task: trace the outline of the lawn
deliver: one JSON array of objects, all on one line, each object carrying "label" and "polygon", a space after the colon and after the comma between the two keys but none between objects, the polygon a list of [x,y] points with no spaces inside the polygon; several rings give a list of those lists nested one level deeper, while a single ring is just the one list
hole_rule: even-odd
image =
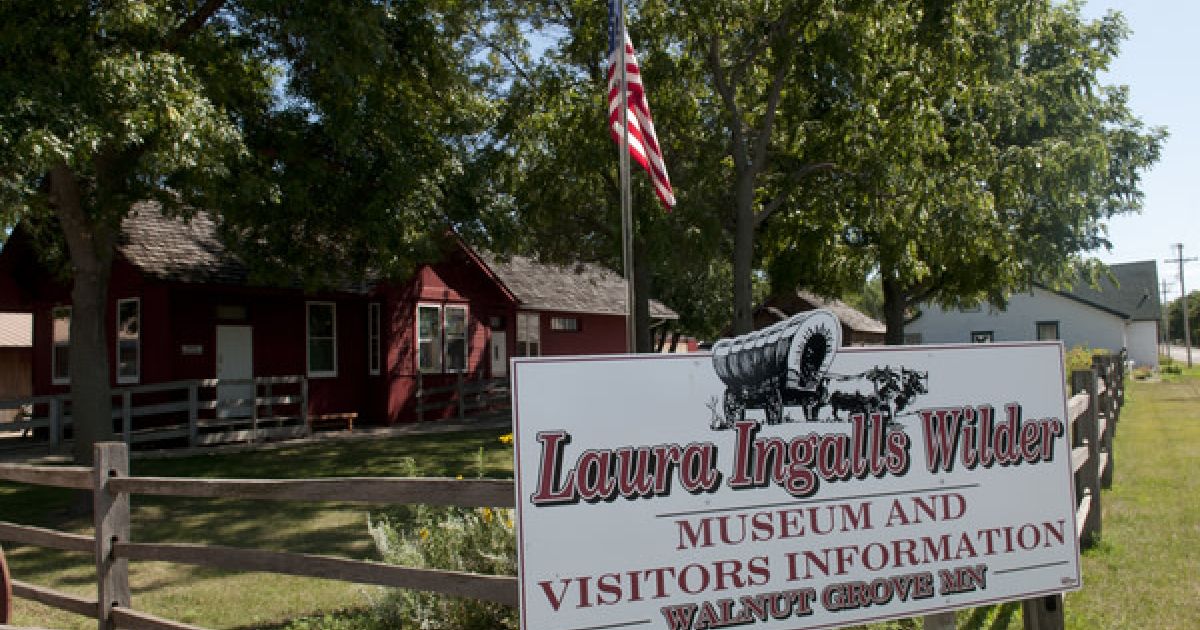
[{"label": "lawn", "polygon": [[[235,478],[283,478],[349,476],[479,476],[481,448],[484,477],[512,477],[511,448],[499,442],[500,430],[469,433],[418,435],[397,438],[327,442],[267,451],[207,455],[176,459],[132,460],[132,475]],[[141,497],[134,497],[131,539],[141,542],[189,542],[326,554],[361,559],[376,559],[366,528],[368,506],[355,504],[269,502]],[[296,616],[363,606],[374,588],[335,581],[226,571],[156,562],[131,563],[130,576],[134,608],[160,616],[213,628],[258,628],[275,626]],[[94,567],[88,555],[15,545],[5,547],[14,579],[94,598]],[[0,520],[90,534],[90,518],[65,517],[73,497],[70,491],[13,484],[0,484]],[[18,599],[13,609],[17,624],[69,629],[95,628],[95,621]]]},{"label": "lawn", "polygon": [[[1191,578],[1200,564],[1200,488],[1194,472],[1200,465],[1200,371],[1199,367],[1187,375],[1158,382],[1131,382],[1115,445],[1115,478],[1112,490],[1103,492],[1103,533],[1100,545],[1083,553],[1084,589],[1066,597],[1067,628],[1077,630],[1138,628],[1187,629],[1200,627],[1200,583]],[[511,477],[511,449],[499,441],[500,430],[307,445],[271,451],[132,462],[133,474],[206,477],[394,476],[412,474],[473,477],[482,472],[487,477]],[[134,504],[134,540],[208,543],[373,558],[363,505],[266,503],[137,497]],[[136,609],[213,628],[274,628],[295,617],[364,606],[373,588],[322,580],[234,573],[159,563],[135,563],[130,570]],[[8,553],[16,579],[80,594],[94,593],[93,569],[87,556],[13,546]],[[62,516],[72,496],[66,491],[0,484],[0,519],[87,532],[88,522]],[[1019,607],[1015,604],[960,612],[957,617],[960,629],[1013,630],[1022,628]],[[96,622],[18,600],[16,623],[54,628],[92,628]],[[917,620],[871,625],[872,630],[921,627]]]}]

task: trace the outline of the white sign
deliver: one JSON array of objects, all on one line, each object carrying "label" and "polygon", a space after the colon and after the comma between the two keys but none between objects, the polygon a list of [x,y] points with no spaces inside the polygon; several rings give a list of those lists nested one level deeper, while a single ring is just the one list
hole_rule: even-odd
[{"label": "white sign", "polygon": [[715,347],[712,354],[613,356],[515,359],[513,367],[521,621],[525,629],[671,628],[830,628],[1037,596],[1081,587],[1060,343],[843,348],[833,316],[819,311]]}]

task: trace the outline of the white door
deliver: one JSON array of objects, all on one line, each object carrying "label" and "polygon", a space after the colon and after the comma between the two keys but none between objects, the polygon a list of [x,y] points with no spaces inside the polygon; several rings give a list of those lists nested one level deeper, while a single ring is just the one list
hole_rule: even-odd
[{"label": "white door", "polygon": [[506,332],[502,331],[492,331],[490,338],[490,356],[491,374],[493,378],[504,378],[507,374],[507,365],[508,361],[506,339]]},{"label": "white door", "polygon": [[[231,418],[250,417],[255,392],[255,388],[252,382],[240,382],[226,383],[225,380],[250,381],[253,377],[252,326],[216,326],[216,377],[219,381],[217,388],[218,418]],[[242,400],[248,402],[241,404],[236,404],[231,401]]]}]

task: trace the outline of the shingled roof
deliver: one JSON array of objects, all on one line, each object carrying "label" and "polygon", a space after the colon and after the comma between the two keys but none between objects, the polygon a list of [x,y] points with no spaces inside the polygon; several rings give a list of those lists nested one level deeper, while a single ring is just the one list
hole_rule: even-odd
[{"label": "shingled roof", "polygon": [[[557,265],[537,262],[525,256],[515,256],[503,259],[491,253],[479,252],[480,258],[517,299],[521,307],[534,310],[624,315],[626,311],[627,284],[623,278],[608,269],[595,264],[579,263],[572,265]],[[650,316],[655,319],[678,319],[678,315],[671,309],[656,300],[649,300]]]},{"label": "shingled roof", "polygon": [[1158,282],[1156,261],[1151,260],[1109,265],[1108,268],[1116,282],[1106,276],[1100,277],[1097,288],[1080,279],[1071,289],[1054,292],[1069,298],[1109,312],[1123,318],[1142,321],[1157,321],[1163,316],[1158,295]]},{"label": "shingled roof", "polygon": [[248,272],[246,266],[224,246],[217,235],[216,224],[206,212],[197,212],[188,219],[163,216],[156,202],[141,202],[133,206],[133,210],[123,223],[123,237],[118,247],[121,254],[144,273],[157,279],[193,283],[243,284],[247,282]]},{"label": "shingled roof", "polygon": [[[206,212],[198,212],[187,219],[163,216],[155,202],[144,202],[135,205],[132,212],[123,223],[123,238],[119,246],[120,253],[145,274],[161,280],[193,283],[246,284],[248,276],[247,267],[220,241],[216,224]],[[480,253],[479,258],[514,296],[522,307],[530,309],[582,313],[625,314],[626,283],[620,276],[598,265],[584,263],[568,266],[539,263],[523,256],[502,259],[490,253]],[[650,300],[650,315],[656,319],[679,319],[674,311],[657,301]]]}]

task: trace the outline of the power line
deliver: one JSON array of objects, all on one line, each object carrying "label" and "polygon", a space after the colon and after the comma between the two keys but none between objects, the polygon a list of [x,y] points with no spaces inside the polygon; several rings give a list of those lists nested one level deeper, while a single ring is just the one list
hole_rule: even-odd
[{"label": "power line", "polygon": [[1191,338],[1188,305],[1187,302],[1187,294],[1184,279],[1184,264],[1188,262],[1193,262],[1198,260],[1196,257],[1188,258],[1183,257],[1183,243],[1177,243],[1173,245],[1177,251],[1177,258],[1165,260],[1168,263],[1178,263],[1179,267],[1179,277],[1181,296],[1182,316],[1184,328],[1184,342],[1186,350],[1187,362],[1188,367],[1192,368]]}]

